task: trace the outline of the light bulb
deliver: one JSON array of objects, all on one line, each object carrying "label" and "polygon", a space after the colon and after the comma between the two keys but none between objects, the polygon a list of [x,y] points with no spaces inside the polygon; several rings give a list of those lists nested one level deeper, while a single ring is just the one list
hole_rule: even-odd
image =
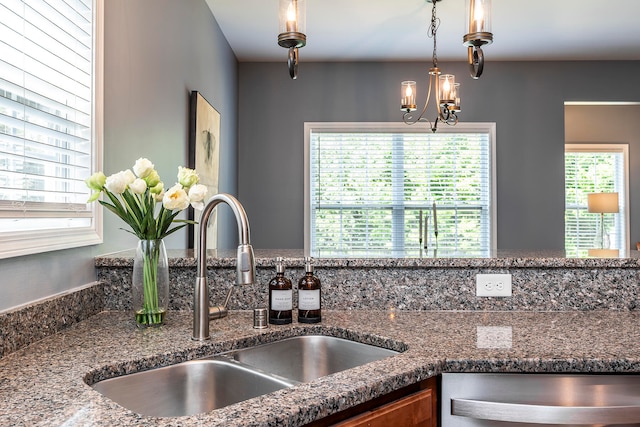
[{"label": "light bulb", "polygon": [[298,31],[297,30],[297,22],[296,9],[293,2],[291,2],[288,7],[287,12],[287,21],[286,25],[287,27],[287,31],[292,32]]},{"label": "light bulb", "polygon": [[484,13],[482,4],[478,1],[476,1],[474,9],[474,20],[475,28],[476,32],[481,32],[483,31],[484,23]]},{"label": "light bulb", "polygon": [[447,94],[449,94],[451,90],[451,86],[448,78],[446,78],[443,84],[443,92]]}]

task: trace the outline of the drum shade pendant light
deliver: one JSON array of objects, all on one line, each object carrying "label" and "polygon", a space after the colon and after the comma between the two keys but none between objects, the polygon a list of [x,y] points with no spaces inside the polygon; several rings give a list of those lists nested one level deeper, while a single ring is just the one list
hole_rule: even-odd
[{"label": "drum shade pendant light", "polygon": [[484,62],[484,58],[482,46],[493,42],[493,35],[491,32],[491,0],[466,0],[467,6],[467,12],[468,32],[463,38],[464,45],[468,47],[468,60],[470,67],[471,78],[478,79],[483,72]]},{"label": "drum shade pendant light", "polygon": [[288,60],[287,62],[290,76],[293,80],[297,78],[298,62],[298,49],[306,45],[306,37],[305,33],[306,27],[306,0],[279,0],[279,29],[278,44],[283,47],[288,49]]},{"label": "drum shade pendant light", "polygon": [[[454,125],[458,123],[458,119],[457,114],[460,110],[460,84],[455,82],[455,76],[452,74],[442,74],[438,67],[437,48],[437,30],[440,22],[436,12],[436,5],[440,0],[426,0],[432,4],[432,12],[428,36],[433,39],[432,67],[429,70],[429,87],[427,97],[423,108],[420,114],[416,118],[412,113],[417,110],[416,99],[416,81],[402,81],[401,86],[402,95],[401,102],[401,109],[404,113],[403,120],[405,124],[414,124],[420,121],[427,121],[432,131],[436,133],[438,122]],[[432,94],[435,101],[435,105],[437,110],[437,115],[432,124],[425,116]]]}]

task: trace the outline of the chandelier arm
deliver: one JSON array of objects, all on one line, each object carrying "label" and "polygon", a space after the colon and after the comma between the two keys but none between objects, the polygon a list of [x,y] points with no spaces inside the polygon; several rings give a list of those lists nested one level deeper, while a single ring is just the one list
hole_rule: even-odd
[{"label": "chandelier arm", "polygon": [[[439,69],[435,69],[437,74],[433,74],[431,76],[435,75],[435,88],[434,88],[436,96],[435,97],[435,108],[438,113],[437,120],[444,122],[448,121],[448,111],[446,107],[441,107],[440,102],[440,87],[438,79]],[[431,89],[431,78],[430,79],[430,91]],[[445,115],[445,111],[447,114]]]},{"label": "chandelier arm", "polygon": [[468,46],[468,60],[470,68],[470,74],[473,79],[478,79],[481,75],[483,71],[484,63],[484,57],[482,49],[480,46]]},{"label": "chandelier arm", "polygon": [[288,52],[288,59],[287,63],[289,72],[291,79],[297,79],[298,67],[298,47],[289,47]]},{"label": "chandelier arm", "polygon": [[413,119],[413,115],[409,112],[405,112],[403,115],[403,121],[405,124],[412,125],[418,122],[422,121],[426,121],[431,128],[431,122],[425,116],[426,111],[428,108],[429,102],[431,98],[432,82],[433,76],[430,72],[429,87],[427,97],[425,103],[421,112],[416,119]]},{"label": "chandelier arm", "polygon": [[448,125],[453,126],[457,124],[458,122],[458,118],[455,112],[456,111],[450,111],[448,115],[447,116],[447,120],[445,123]]}]

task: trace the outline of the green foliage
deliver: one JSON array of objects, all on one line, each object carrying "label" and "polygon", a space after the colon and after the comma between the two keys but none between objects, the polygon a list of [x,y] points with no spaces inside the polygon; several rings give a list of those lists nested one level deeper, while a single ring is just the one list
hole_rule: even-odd
[{"label": "green foliage", "polygon": [[[432,205],[435,200],[438,207],[438,253],[453,253],[472,256],[486,254],[489,249],[489,180],[488,143],[475,135],[457,134],[445,134],[434,136],[422,134],[377,135],[358,134],[331,134],[313,149],[316,159],[313,163],[313,211],[312,226],[315,231],[312,250],[322,254],[387,255],[411,252],[416,254],[420,251],[419,214],[421,209],[432,217]],[[435,247],[435,237],[432,218],[428,235]]]},{"label": "green foliage", "polygon": [[[120,198],[104,187],[102,191],[107,195],[110,202],[101,200],[98,202],[103,206],[123,220],[130,228],[124,230],[135,235],[142,240],[150,240],[161,239],[175,232],[189,224],[195,224],[196,222],[188,220],[179,220],[174,218],[182,211],[177,210],[174,212],[168,210],[160,203],[156,202],[153,194],[148,189],[142,194],[135,194],[127,190],[121,194]],[[156,208],[156,204],[160,205],[159,211],[157,217],[154,217]],[[180,223],[176,227],[170,228],[173,223]]]}]

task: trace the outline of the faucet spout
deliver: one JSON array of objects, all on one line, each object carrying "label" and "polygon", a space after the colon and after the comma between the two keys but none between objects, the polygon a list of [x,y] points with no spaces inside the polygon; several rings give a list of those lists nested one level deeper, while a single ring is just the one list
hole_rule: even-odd
[{"label": "faucet spout", "polygon": [[253,250],[250,244],[250,228],[246,213],[240,202],[234,197],[225,193],[220,193],[210,198],[206,204],[201,215],[197,253],[197,274],[194,292],[194,309],[193,340],[205,340],[210,339],[209,326],[209,319],[224,317],[227,313],[226,307],[229,297],[223,306],[219,306],[209,309],[209,293],[206,276],[207,269],[206,260],[207,227],[211,214],[216,206],[221,203],[227,204],[234,213],[238,228],[239,245],[237,251],[237,284],[252,284],[255,280],[255,264]]}]

